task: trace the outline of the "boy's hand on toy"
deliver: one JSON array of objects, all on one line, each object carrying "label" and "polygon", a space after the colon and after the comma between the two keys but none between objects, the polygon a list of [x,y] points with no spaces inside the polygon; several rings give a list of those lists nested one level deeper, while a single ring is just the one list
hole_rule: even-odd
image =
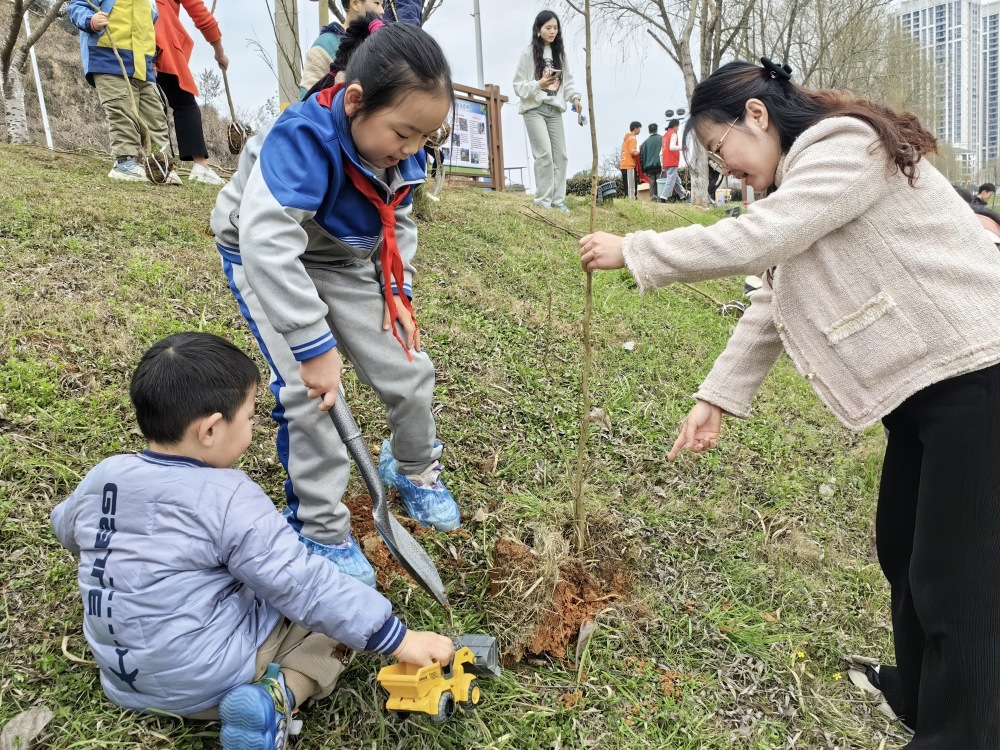
[{"label": "boy's hand on toy", "polygon": [[716,448],[722,424],[722,409],[715,405],[699,400],[686,417],[682,425],[681,432],[668,455],[668,460],[674,460],[683,447],[695,453]]},{"label": "boy's hand on toy", "polygon": [[392,655],[400,661],[419,666],[427,666],[435,662],[442,664],[450,664],[455,654],[455,646],[451,639],[433,632],[407,630],[400,645]]},{"label": "boy's hand on toy", "polygon": [[[405,335],[404,341],[407,349],[418,352],[422,350],[420,334],[413,317],[404,305],[400,295],[394,295],[399,324],[403,327]],[[388,304],[384,304],[383,331],[389,331],[391,322]]]},{"label": "boy's hand on toy", "polygon": [[100,31],[107,27],[109,24],[109,18],[108,13],[102,12],[97,12],[91,17],[90,26],[95,32]]},{"label": "boy's hand on toy", "polygon": [[625,267],[622,245],[624,238],[604,232],[597,232],[583,237],[579,242],[582,266],[585,271],[619,269]]},{"label": "boy's hand on toy", "polygon": [[302,362],[300,366],[300,376],[303,383],[307,388],[307,396],[311,399],[316,398],[321,399],[318,408],[323,411],[327,411],[332,408],[338,395],[343,363],[338,351],[334,348],[314,358]]}]

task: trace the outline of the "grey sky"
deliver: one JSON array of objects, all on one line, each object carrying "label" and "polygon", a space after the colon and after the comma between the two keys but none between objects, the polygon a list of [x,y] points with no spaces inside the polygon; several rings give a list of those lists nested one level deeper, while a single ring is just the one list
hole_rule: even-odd
[{"label": "grey sky", "polygon": [[[618,149],[632,119],[647,124],[654,121],[664,130],[664,109],[684,106],[684,84],[677,69],[662,50],[646,40],[650,37],[640,30],[635,33],[635,46],[627,52],[620,44],[608,42],[595,28],[593,61],[597,132],[601,157]],[[504,155],[506,166],[528,166],[523,120],[517,113],[512,81],[518,57],[531,40],[531,25],[538,11],[555,5],[535,0],[481,0],[485,82],[497,84],[512,101],[503,107]],[[257,38],[274,58],[273,34],[264,0],[218,0],[216,14],[222,29],[224,45],[231,62],[229,76],[236,107],[254,109],[278,92],[276,79],[247,41]],[[446,0],[424,28],[441,44],[447,56],[456,82],[477,86],[475,32],[471,0]],[[585,91],[583,21],[561,12],[568,63],[581,91]],[[591,157],[589,127],[579,127],[574,116],[568,112],[564,120],[568,144],[570,174],[590,167]],[[317,2],[299,0],[300,34],[306,48],[319,32]],[[212,51],[182,13],[196,43],[191,68],[196,73],[214,64]]]}]

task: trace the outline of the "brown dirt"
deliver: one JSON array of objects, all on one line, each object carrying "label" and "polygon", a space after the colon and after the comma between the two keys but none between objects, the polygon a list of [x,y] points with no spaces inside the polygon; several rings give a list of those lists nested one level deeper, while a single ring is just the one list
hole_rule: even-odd
[{"label": "brown dirt", "polygon": [[[375,529],[371,498],[367,495],[359,495],[344,500],[351,512],[351,531],[375,570],[377,583],[382,590],[388,588],[394,576],[401,576],[414,583],[414,581],[392,556]],[[414,532],[407,522],[411,519],[398,519],[409,531]]]},{"label": "brown dirt", "polygon": [[501,538],[494,546],[493,568],[490,573],[490,594],[520,598],[528,616],[513,629],[521,632],[509,637],[504,649],[504,660],[508,665],[519,661],[527,655],[543,655],[561,659],[566,658],[568,649],[578,636],[582,624],[604,609],[627,599],[631,584],[627,564],[610,557],[599,563],[590,565],[567,555],[558,560],[554,586],[551,581],[545,581],[542,561],[536,552],[519,541]]},{"label": "brown dirt", "polygon": [[[351,512],[351,531],[375,570],[377,583],[382,590],[387,589],[391,583],[394,576],[399,576],[416,585],[415,581],[393,557],[375,528],[371,497],[365,493],[344,500]],[[409,518],[396,515],[396,519],[413,537],[417,538],[434,531]],[[461,539],[469,538],[468,532],[461,528],[452,532],[448,532],[449,536]],[[463,562],[456,551],[452,553],[455,562]],[[455,549],[454,545],[449,545],[450,551]]]}]

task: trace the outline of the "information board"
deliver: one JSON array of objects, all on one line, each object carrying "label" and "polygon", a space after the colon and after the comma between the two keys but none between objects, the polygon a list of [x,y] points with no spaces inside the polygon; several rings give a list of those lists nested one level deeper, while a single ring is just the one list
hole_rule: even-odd
[{"label": "information board", "polygon": [[453,102],[448,121],[452,128],[451,141],[441,149],[443,162],[456,173],[475,174],[489,174],[489,140],[487,124],[487,104],[456,98]]}]

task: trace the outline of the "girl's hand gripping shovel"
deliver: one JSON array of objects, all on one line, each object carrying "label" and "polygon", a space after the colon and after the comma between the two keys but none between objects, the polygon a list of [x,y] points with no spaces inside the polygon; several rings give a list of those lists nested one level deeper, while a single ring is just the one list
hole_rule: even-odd
[{"label": "girl's hand gripping shovel", "polygon": [[384,488],[376,466],[347,403],[344,391],[341,386],[336,402],[329,412],[340,437],[358,468],[371,497],[375,528],[392,555],[420,586],[437,600],[446,610],[450,608],[441,578],[431,558],[389,511]]}]

